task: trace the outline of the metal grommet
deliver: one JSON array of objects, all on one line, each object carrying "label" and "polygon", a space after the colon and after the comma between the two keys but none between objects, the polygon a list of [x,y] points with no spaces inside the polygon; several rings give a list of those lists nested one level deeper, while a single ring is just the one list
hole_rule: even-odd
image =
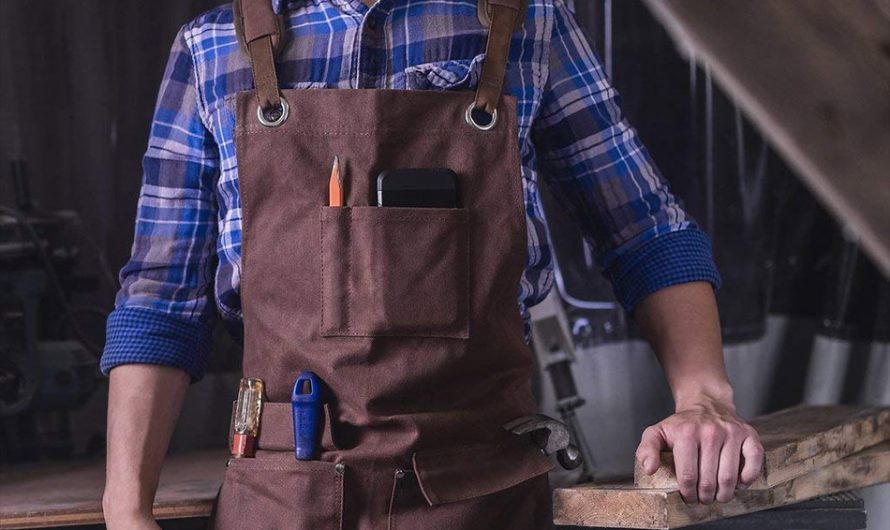
[{"label": "metal grommet", "polygon": [[342,475],[345,473],[345,464],[341,462],[335,465],[335,470],[337,474]]},{"label": "metal grommet", "polygon": [[401,469],[397,469],[395,472],[395,478],[396,480],[400,480],[404,478],[406,473],[405,472],[405,471]]},{"label": "metal grommet", "polygon": [[[278,108],[265,110],[260,106],[257,107],[257,116],[260,123],[267,127],[275,127],[279,126],[287,120],[289,113],[289,105],[284,97],[280,96],[280,103]],[[267,117],[267,113],[272,115]]]},{"label": "metal grommet", "polygon": [[[498,117],[497,109],[490,115],[491,117],[490,121],[486,124],[479,124],[474,117],[474,111],[476,111],[475,102],[472,102],[465,111],[465,119],[467,123],[476,129],[482,131],[488,131],[494,128]],[[481,109],[477,109],[483,112]]]}]

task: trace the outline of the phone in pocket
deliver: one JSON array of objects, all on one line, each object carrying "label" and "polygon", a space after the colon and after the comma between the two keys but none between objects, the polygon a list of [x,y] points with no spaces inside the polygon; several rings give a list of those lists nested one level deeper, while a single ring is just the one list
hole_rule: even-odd
[{"label": "phone in pocket", "polygon": [[456,208],[460,207],[458,184],[458,178],[455,172],[446,168],[419,168],[417,169],[395,169],[383,171],[377,178],[377,206],[386,207],[445,208]]}]

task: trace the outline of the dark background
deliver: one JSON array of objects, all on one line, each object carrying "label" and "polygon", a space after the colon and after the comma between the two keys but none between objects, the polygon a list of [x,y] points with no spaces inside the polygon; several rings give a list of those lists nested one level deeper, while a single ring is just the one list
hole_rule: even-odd
[{"label": "dark background", "polygon": [[[729,373],[734,382],[740,412],[748,417],[804,402],[890,404],[890,286],[741,114],[730,98],[711,82],[707,68],[682,56],[640,0],[577,0],[577,13],[623,97],[623,108],[674,189],[713,240],[716,259],[724,281],[719,297]],[[0,207],[17,207],[12,176],[26,176],[33,199],[43,212],[71,211],[54,238],[74,256],[58,271],[79,329],[99,347],[104,339],[104,316],[113,306],[117,273],[129,256],[144,151],[154,104],[170,45],[180,25],[220,2],[216,0],[0,0]],[[563,284],[564,304],[579,354],[574,373],[586,405],[577,412],[604,473],[628,473],[641,429],[670,412],[670,397],[653,357],[620,311],[589,308],[614,302],[610,288],[590,265],[590,249],[554,208],[547,208]],[[78,392],[62,393],[49,409],[0,416],[0,465],[32,460],[98,458],[104,453],[106,385],[90,356]],[[219,331],[210,374],[192,388],[170,450],[176,451],[225,446],[229,404],[238,382],[239,347]],[[2,291],[16,285],[17,264],[4,261],[3,244],[26,239],[15,223],[0,219],[0,388],[4,383],[4,367],[16,343],[17,299]],[[41,340],[72,339],[72,326],[63,319],[60,302],[47,294],[40,305]],[[873,489],[867,495],[874,528],[887,528],[887,489]],[[543,409],[553,415],[553,397],[545,376],[540,379]]]}]

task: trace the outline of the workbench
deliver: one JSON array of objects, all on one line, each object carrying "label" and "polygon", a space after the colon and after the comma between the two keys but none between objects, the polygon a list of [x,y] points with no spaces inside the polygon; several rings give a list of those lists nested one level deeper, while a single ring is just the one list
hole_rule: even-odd
[{"label": "workbench", "polygon": [[[103,520],[101,506],[105,467],[102,459],[85,462],[27,464],[3,468],[0,483],[0,529],[47,528],[101,529]],[[164,466],[153,511],[165,530],[188,530],[204,528],[224,473],[227,455],[219,450],[171,456]],[[691,527],[690,530],[859,530],[865,528],[866,513],[862,499],[851,492],[819,498],[798,504]],[[575,530],[571,527],[559,527],[559,530]]]},{"label": "workbench", "polygon": [[[56,463],[24,464],[5,467],[0,470],[0,529],[45,528],[97,525],[104,523],[101,501],[105,478],[105,465],[103,460]],[[153,511],[157,519],[168,520],[206,517],[210,512],[224,474],[227,455],[225,450],[210,451],[170,456],[164,465]]]}]

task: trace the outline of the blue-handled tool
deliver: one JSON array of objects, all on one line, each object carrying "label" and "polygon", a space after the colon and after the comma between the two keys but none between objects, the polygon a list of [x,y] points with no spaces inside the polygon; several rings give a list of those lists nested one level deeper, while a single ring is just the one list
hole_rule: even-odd
[{"label": "blue-handled tool", "polygon": [[297,460],[311,460],[315,457],[321,408],[321,387],[319,378],[312,372],[304,371],[297,376],[292,393],[292,408],[294,432],[294,455]]}]

